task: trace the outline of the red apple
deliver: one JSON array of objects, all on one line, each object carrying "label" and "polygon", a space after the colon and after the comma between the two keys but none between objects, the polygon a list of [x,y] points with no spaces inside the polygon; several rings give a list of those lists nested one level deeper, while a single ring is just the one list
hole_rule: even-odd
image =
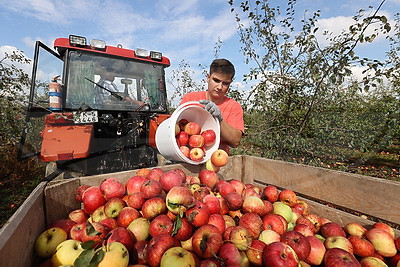
[{"label": "red apple", "polygon": [[185,157],[190,158],[190,151],[189,147],[185,146],[180,146],[179,149]]},{"label": "red apple", "polygon": [[369,256],[370,257],[365,257],[360,260],[360,263],[362,267],[386,267],[388,266],[384,261],[380,259],[375,257]]},{"label": "red apple", "polygon": [[140,265],[137,267],[142,266],[147,266],[146,256],[146,252],[149,241],[145,240],[140,240],[135,243],[134,244],[134,249],[131,255],[132,255],[134,259],[133,262],[136,262]]},{"label": "red apple", "polygon": [[107,243],[119,242],[123,244],[129,252],[133,252],[132,251],[134,247],[134,243],[137,241],[136,240],[135,236],[127,229],[123,227],[117,227],[109,232],[107,240]]},{"label": "red apple", "polygon": [[[193,225],[188,222],[187,218],[181,218],[181,225],[179,229],[177,230],[175,235],[173,235],[174,237],[180,241],[185,241],[189,239],[190,239],[193,233]],[[175,225],[177,224],[176,222]]]},{"label": "red apple", "polygon": [[239,221],[239,226],[241,226],[247,228],[249,232],[253,239],[257,239],[263,229],[263,223],[261,218],[258,214],[254,213],[246,213],[241,216],[241,217]]},{"label": "red apple", "polygon": [[186,211],[188,207],[190,207],[193,203],[193,198],[190,191],[191,190],[186,187],[181,186],[177,186],[170,189],[166,196],[166,206],[169,211],[176,215]]},{"label": "red apple", "polygon": [[347,238],[340,236],[331,236],[325,239],[324,244],[327,249],[338,248],[342,249],[349,252],[349,253],[353,254],[353,248],[352,244]]},{"label": "red apple", "polygon": [[108,218],[108,217],[100,221],[101,224],[106,227],[108,231],[110,231],[118,227],[118,225],[117,220],[113,218]]},{"label": "red apple", "polygon": [[245,188],[242,193],[243,198],[245,198],[251,196],[255,196],[261,198],[261,195],[258,193],[257,192],[254,188],[250,187],[252,188]]},{"label": "red apple", "polygon": [[220,230],[221,234],[224,233],[226,225],[225,226],[225,221],[222,215],[214,213],[216,214],[210,214],[207,224],[210,224],[215,226]]},{"label": "red apple", "polygon": [[143,193],[143,197],[146,199],[147,199],[158,196],[161,194],[162,189],[161,184],[159,181],[155,180],[146,180],[142,185],[140,191],[141,192]]},{"label": "red apple", "polygon": [[261,267],[262,265],[262,254],[264,249],[266,245],[265,243],[259,240],[253,239],[251,244],[249,248],[246,252],[247,257],[252,266],[257,266]]},{"label": "red apple", "polygon": [[384,230],[389,233],[392,237],[394,240],[395,236],[395,233],[392,227],[391,228],[388,224],[381,222],[375,222],[372,227],[375,228],[379,228]]},{"label": "red apple", "polygon": [[228,161],[229,157],[226,151],[222,149],[217,149],[219,150],[214,151],[211,156],[210,158],[213,165],[217,167],[221,167],[226,165]]},{"label": "red apple", "polygon": [[199,135],[201,132],[201,127],[198,123],[192,122],[188,122],[184,127],[184,131],[189,135]]},{"label": "red apple", "polygon": [[222,197],[217,197],[218,201],[219,199],[220,207],[220,214],[223,215],[227,214],[229,211],[229,209],[227,205],[226,200]]},{"label": "red apple", "polygon": [[231,211],[235,211],[240,209],[242,208],[243,200],[242,196],[238,193],[235,191],[233,192],[231,192],[224,197],[226,201],[228,207]]},{"label": "red apple", "polygon": [[220,203],[218,199],[215,195],[211,194],[205,195],[202,201],[209,209],[210,214],[216,214],[214,213],[220,214]]},{"label": "red apple", "polygon": [[241,266],[241,264],[242,258],[240,253],[236,246],[231,243],[224,243],[220,248],[218,252],[218,257],[222,259],[224,263],[224,266]]},{"label": "red apple", "polygon": [[203,149],[197,147],[190,149],[189,155],[190,159],[194,161],[202,161],[204,157],[205,154]]},{"label": "red apple", "polygon": [[126,206],[126,202],[124,201],[120,198],[115,197],[108,200],[104,207],[104,212],[106,216],[110,218],[114,218],[118,217],[119,214],[122,209]]},{"label": "red apple", "polygon": [[396,248],[393,237],[392,236],[389,232],[380,228],[371,228],[371,229],[367,231],[365,235],[368,240],[372,243],[374,247],[376,252],[384,257],[391,257],[395,256],[397,251]]},{"label": "red apple", "polygon": [[294,191],[287,189],[283,189],[279,194],[279,200],[289,206],[292,206],[296,204],[297,202],[297,197]]},{"label": "red apple", "polygon": [[236,222],[235,221],[231,216],[225,214],[221,216],[224,218],[225,222],[225,229],[231,226],[236,226]]},{"label": "red apple", "polygon": [[367,229],[358,223],[352,222],[347,224],[344,227],[345,232],[349,235],[352,235],[360,237],[364,237],[364,236],[367,231]]},{"label": "red apple", "polygon": [[194,199],[198,201],[203,202],[203,198],[211,193],[211,189],[210,188],[206,186],[202,186],[194,191],[193,194]]},{"label": "red apple", "polygon": [[158,235],[165,234],[171,235],[173,230],[174,225],[172,220],[166,215],[164,214],[160,214],[151,221],[149,230],[152,237],[154,237]]},{"label": "red apple", "polygon": [[71,211],[68,216],[70,220],[71,220],[76,223],[81,223],[86,221],[89,217],[84,211],[83,209],[76,209],[72,211]]},{"label": "red apple", "polygon": [[235,179],[233,179],[228,181],[234,188],[237,193],[242,194],[242,193],[245,188],[245,187],[244,183],[239,180]]},{"label": "red apple", "polygon": [[240,251],[244,251],[248,249],[250,246],[252,241],[252,237],[250,233],[247,229],[247,228],[240,226],[235,226],[231,231],[229,238],[230,242],[232,242]]},{"label": "red apple", "polygon": [[148,245],[147,247],[146,256],[146,260],[148,264],[152,267],[155,267],[160,265],[161,259],[164,253],[170,248],[174,247],[178,247],[180,246],[180,242],[175,238],[169,235],[165,234],[161,234],[154,237],[150,240]]},{"label": "red apple", "polygon": [[199,135],[191,135],[189,138],[189,147],[194,148],[202,148],[204,145],[204,140],[203,136]]},{"label": "red apple", "polygon": [[236,192],[236,191],[232,185],[226,181],[222,180],[220,180],[216,185],[215,187],[218,192],[219,192],[222,197],[226,197],[229,193]]},{"label": "red apple", "polygon": [[245,198],[244,199],[242,208],[244,213],[255,213],[262,217],[268,213],[268,211],[271,211],[271,207],[273,206],[270,206],[269,210],[267,210],[266,203],[260,198],[256,196],[249,196]]},{"label": "red apple", "polygon": [[69,234],[72,228],[76,223],[72,220],[68,218],[69,219],[59,219],[50,224],[48,228],[47,229],[53,228],[55,227],[63,229],[67,234],[69,238],[70,236]]},{"label": "red apple", "polygon": [[310,208],[307,202],[303,200],[299,199],[297,200],[297,204],[301,206],[303,210],[303,211],[302,215],[306,215],[309,214]]},{"label": "red apple", "polygon": [[82,196],[83,206],[84,211],[88,214],[90,215],[99,207],[105,205],[106,201],[106,200],[101,191],[99,186],[92,186],[87,189],[84,192]]},{"label": "red apple", "polygon": [[216,140],[216,135],[214,131],[215,130],[209,129],[202,132],[201,131],[201,136],[203,136],[204,140],[204,145],[207,147],[214,145]]},{"label": "red apple", "polygon": [[151,220],[158,216],[159,215],[167,212],[167,209],[166,204],[164,199],[160,197],[154,197],[145,201],[142,207],[142,214],[144,218]]},{"label": "red apple", "polygon": [[305,218],[309,220],[310,220],[314,227],[314,231],[315,233],[319,232],[321,226],[321,222],[320,217],[315,214],[307,214],[303,216]]},{"label": "red apple", "polygon": [[199,227],[204,225],[208,222],[210,215],[209,209],[208,208],[204,203],[197,201],[196,201],[194,206],[186,210],[186,217],[191,224],[196,227]]},{"label": "red apple", "polygon": [[181,131],[185,130],[184,129],[184,128],[189,121],[186,119],[180,119],[178,122],[178,126],[179,126]]},{"label": "red apple", "polygon": [[264,247],[263,253],[263,261],[265,266],[274,266],[279,267],[277,266],[288,267],[297,267],[298,265],[298,259],[296,254],[292,248],[288,245],[282,242],[274,242]]},{"label": "red apple", "polygon": [[273,203],[277,201],[279,196],[279,192],[277,188],[275,186],[271,185],[267,185],[263,190],[262,197],[269,201],[269,202]]},{"label": "red apple", "polygon": [[306,238],[309,242],[311,247],[310,252],[304,261],[312,265],[320,265],[323,261],[326,250],[325,246],[324,246],[323,242],[314,236],[306,236]]},{"label": "red apple", "polygon": [[203,169],[199,172],[198,176],[200,180],[200,183],[207,186],[212,189],[214,189],[214,188],[219,181],[220,180],[217,174],[213,171]]},{"label": "red apple", "polygon": [[293,231],[288,231],[281,235],[281,242],[285,243],[292,247],[298,257],[299,260],[305,260],[309,254],[311,250],[311,246],[310,243],[307,238],[300,233],[292,230]]},{"label": "red apple", "polygon": [[307,237],[308,236],[314,236],[314,233],[312,229],[308,226],[304,224],[296,224],[293,229],[293,230],[298,232],[302,234]]},{"label": "red apple", "polygon": [[160,177],[160,183],[163,190],[167,193],[172,188],[176,186],[181,186],[183,182],[182,179],[181,175],[176,171],[175,170],[171,170],[166,172]]},{"label": "red apple", "polygon": [[124,184],[117,178],[108,178],[104,180],[103,180],[100,185],[100,189],[103,194],[107,200],[111,199],[112,198],[121,198],[124,196],[125,192],[126,189]]},{"label": "red apple", "polygon": [[357,259],[350,253],[348,251],[338,248],[332,248],[327,250],[324,257],[324,261],[325,267],[336,267],[340,266],[353,267],[359,267],[361,266]]},{"label": "red apple", "polygon": [[[107,233],[107,229],[102,224],[97,222],[93,222],[92,224],[88,223],[86,224],[86,228],[81,237],[82,242],[94,241],[96,247],[104,239]],[[96,231],[97,233],[95,234],[91,233],[91,231]]]},{"label": "red apple", "polygon": [[180,131],[176,137],[177,141],[179,142],[180,146],[187,146],[189,143],[189,135],[184,131]]},{"label": "red apple", "polygon": [[201,261],[199,267],[221,267],[221,264],[217,261],[219,260],[213,259],[206,259]]},{"label": "red apple", "polygon": [[374,247],[367,239],[356,236],[349,236],[348,239],[351,243],[353,247],[353,251],[354,255],[358,256],[363,257],[373,256],[375,251],[374,248]]},{"label": "red apple", "polygon": [[135,209],[131,207],[124,207],[120,212],[117,218],[117,225],[123,227],[128,227],[131,222],[141,216],[139,212]]},{"label": "red apple", "polygon": [[273,230],[279,234],[283,234],[286,230],[287,226],[279,216],[279,215],[271,213],[267,213],[262,219],[263,225],[263,230],[265,230],[269,229]]},{"label": "red apple", "polygon": [[217,227],[213,225],[205,224],[195,231],[193,235],[192,240],[193,251],[201,258],[205,259],[210,258],[217,254],[219,250],[223,243],[222,235],[220,231]]},{"label": "red apple", "polygon": [[81,222],[83,223],[78,223],[74,225],[71,229],[69,233],[72,239],[79,241],[82,241],[82,237],[84,233],[86,230],[86,222]]},{"label": "red apple", "polygon": [[88,185],[80,185],[77,189],[76,191],[75,200],[79,202],[80,202],[84,201],[82,200],[83,192],[91,186]]},{"label": "red apple", "polygon": [[135,192],[131,194],[126,196],[126,200],[125,201],[127,204],[127,206],[134,208],[137,210],[139,210],[142,208],[143,204],[146,200],[144,197],[144,194],[141,192]]},{"label": "red apple", "polygon": [[394,240],[395,244],[395,245],[398,251],[400,251],[400,237],[398,237]]},{"label": "red apple", "polygon": [[146,177],[147,179],[150,172],[150,169],[146,168],[142,168],[138,170],[137,169],[136,175],[139,176]]},{"label": "red apple", "polygon": [[346,237],[346,234],[342,227],[342,226],[337,223],[333,222],[329,222],[321,226],[320,231],[321,234],[326,238],[330,237],[331,236],[339,236]]},{"label": "red apple", "polygon": [[143,183],[148,180],[148,178],[141,176],[132,176],[126,183],[126,191],[128,195],[132,194],[136,192],[140,192],[140,189]]},{"label": "red apple", "polygon": [[151,180],[155,180],[159,181],[160,178],[164,172],[161,168],[156,168],[158,167],[151,169],[149,174],[147,178]]}]

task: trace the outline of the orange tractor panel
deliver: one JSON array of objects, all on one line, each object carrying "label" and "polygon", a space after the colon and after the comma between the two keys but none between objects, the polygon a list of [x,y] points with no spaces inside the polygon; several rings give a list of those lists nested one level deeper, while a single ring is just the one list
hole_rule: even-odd
[{"label": "orange tractor panel", "polygon": [[65,160],[69,160],[79,158],[85,158],[89,156],[89,150],[91,141],[93,137],[93,125],[67,125],[63,124],[53,125],[50,124],[45,126],[42,132],[42,138],[41,159],[45,162]]},{"label": "orange tractor panel", "polygon": [[160,124],[171,116],[170,114],[160,114],[150,120],[149,131],[149,145],[155,148],[156,148],[155,136],[156,132],[157,129]]}]

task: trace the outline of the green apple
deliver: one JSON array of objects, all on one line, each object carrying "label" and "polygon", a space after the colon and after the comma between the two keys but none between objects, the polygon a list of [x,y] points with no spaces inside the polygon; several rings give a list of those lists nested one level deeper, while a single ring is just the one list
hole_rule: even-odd
[{"label": "green apple", "polygon": [[129,263],[129,253],[125,246],[122,243],[118,242],[108,243],[107,245],[102,247],[102,249],[104,252],[104,256],[100,263],[99,262],[98,267],[111,267],[109,266],[118,267],[127,267]]},{"label": "green apple", "polygon": [[179,266],[196,266],[195,260],[192,254],[187,250],[181,247],[172,247],[167,250],[163,255],[161,259],[160,266],[160,267]]},{"label": "green apple", "polygon": [[74,262],[78,257],[84,250],[81,245],[81,242],[72,239],[68,239],[58,245],[54,254],[52,257],[52,265],[55,266],[70,265],[74,265]]},{"label": "green apple", "polygon": [[273,211],[274,214],[278,214],[284,217],[285,219],[288,223],[291,222],[293,216],[293,212],[291,208],[287,205],[282,202],[278,201],[273,203],[274,210]]},{"label": "green apple", "polygon": [[51,257],[59,244],[67,239],[67,235],[66,231],[62,229],[57,227],[53,227],[42,232],[36,240],[35,244],[35,248],[37,255],[44,258],[49,257]]}]

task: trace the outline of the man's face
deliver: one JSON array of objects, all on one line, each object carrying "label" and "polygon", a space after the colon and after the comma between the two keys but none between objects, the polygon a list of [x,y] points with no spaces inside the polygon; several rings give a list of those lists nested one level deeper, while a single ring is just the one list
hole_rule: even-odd
[{"label": "man's face", "polygon": [[208,92],[212,100],[215,99],[222,99],[225,95],[227,92],[232,81],[232,75],[230,74],[221,73],[217,72],[215,72],[210,75],[209,73],[207,76],[208,88]]}]

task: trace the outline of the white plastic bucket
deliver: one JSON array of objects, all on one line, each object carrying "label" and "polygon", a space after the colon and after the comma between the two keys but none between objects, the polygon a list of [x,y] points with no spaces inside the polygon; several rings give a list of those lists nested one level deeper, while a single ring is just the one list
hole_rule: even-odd
[{"label": "white plastic bucket", "polygon": [[[210,113],[205,110],[202,105],[195,101],[191,101],[183,104],[176,109],[171,116],[171,117],[162,122],[157,128],[155,138],[157,148],[160,154],[164,156],[166,159],[177,162],[185,162],[190,164],[197,165],[204,163],[210,158],[212,153],[218,149],[220,141],[220,128],[219,121],[213,117]],[[175,124],[184,118],[190,122],[198,123],[202,127],[201,131],[211,129],[215,132],[216,136],[215,144],[209,147],[206,147],[206,152],[202,161],[194,161],[183,155],[178,146],[175,137]]]}]

